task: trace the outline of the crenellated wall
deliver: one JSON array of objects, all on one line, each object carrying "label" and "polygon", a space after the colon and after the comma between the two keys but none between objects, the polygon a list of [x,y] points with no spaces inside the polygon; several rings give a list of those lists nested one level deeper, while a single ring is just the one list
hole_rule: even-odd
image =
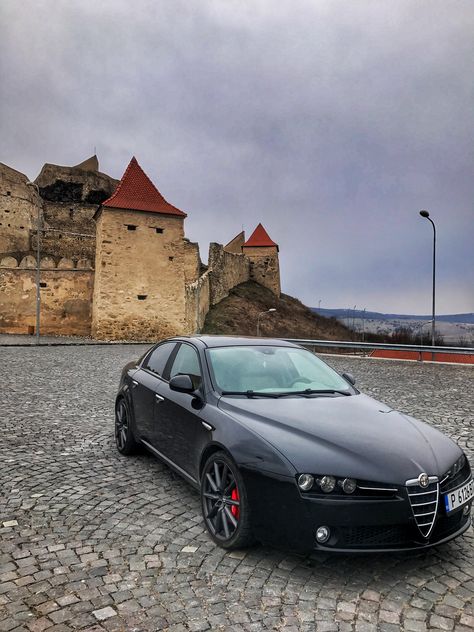
[{"label": "crenellated wall", "polygon": [[[89,259],[77,257],[70,258],[62,257],[52,257],[47,255],[40,258],[40,270],[60,269],[77,270],[92,270],[92,263]],[[0,256],[0,268],[21,269],[37,269],[36,259],[34,255],[26,255],[22,257],[17,257],[10,255]]]},{"label": "crenellated wall", "polygon": [[248,280],[250,272],[250,266],[248,258],[241,254],[236,254],[226,251],[222,245],[217,243],[211,243],[209,249],[209,261],[208,259],[210,282],[210,305],[214,305],[219,302],[228,295],[230,290],[237,285]]},{"label": "crenellated wall", "polygon": [[232,288],[250,279],[250,261],[246,256],[228,251],[225,247],[217,243],[211,243],[209,248],[208,269],[196,281],[186,284],[185,291],[185,334],[199,333],[204,324],[205,318],[211,306],[219,302],[228,295]]}]

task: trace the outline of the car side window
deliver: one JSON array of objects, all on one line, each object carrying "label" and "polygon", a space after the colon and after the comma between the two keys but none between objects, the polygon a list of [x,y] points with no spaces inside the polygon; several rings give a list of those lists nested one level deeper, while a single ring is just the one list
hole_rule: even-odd
[{"label": "car side window", "polygon": [[176,345],[176,343],[163,343],[154,349],[145,361],[143,367],[160,376],[162,375],[172,352]]},{"label": "car side window", "polygon": [[195,389],[199,388],[202,382],[202,378],[199,360],[197,352],[194,348],[187,344],[181,344],[172,365],[170,372],[170,379],[176,375],[184,374],[190,376],[193,382],[193,385]]}]

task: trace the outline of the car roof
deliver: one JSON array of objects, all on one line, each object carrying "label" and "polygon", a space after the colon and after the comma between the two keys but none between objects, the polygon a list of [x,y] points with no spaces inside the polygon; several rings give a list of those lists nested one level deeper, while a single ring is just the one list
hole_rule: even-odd
[{"label": "car roof", "polygon": [[293,347],[298,347],[294,344],[280,339],[255,337],[214,335],[195,335],[197,336],[179,337],[171,339],[178,341],[178,340],[194,342],[199,342],[208,348],[213,348],[235,346],[270,346]]}]

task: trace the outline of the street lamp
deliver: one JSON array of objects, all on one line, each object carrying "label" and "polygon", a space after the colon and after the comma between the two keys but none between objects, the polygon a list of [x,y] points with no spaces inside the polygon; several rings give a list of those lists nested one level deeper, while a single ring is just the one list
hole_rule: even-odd
[{"label": "street lamp", "polygon": [[39,198],[39,202],[37,206],[37,234],[36,277],[36,323],[35,327],[36,343],[40,345],[40,313],[41,305],[40,282],[40,245],[41,225],[41,221],[42,199],[40,195],[39,188],[37,184],[33,182],[27,182],[28,186],[35,188]]},{"label": "street lamp", "polygon": [[277,311],[276,308],[271,308],[258,314],[257,323],[257,336],[260,336],[260,321],[261,317],[267,314],[272,313]]},{"label": "street lamp", "polygon": [[[427,210],[421,210],[420,215],[431,223],[433,228],[433,250],[432,279],[432,320],[431,339],[431,343],[434,348],[435,344],[435,277],[436,255],[436,227]],[[433,354],[433,360],[434,358],[434,352]]]}]

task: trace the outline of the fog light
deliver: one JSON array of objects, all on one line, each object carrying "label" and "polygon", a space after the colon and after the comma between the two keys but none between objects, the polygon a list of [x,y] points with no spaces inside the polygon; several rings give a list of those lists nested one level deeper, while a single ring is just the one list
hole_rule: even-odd
[{"label": "fog light", "polygon": [[323,492],[328,493],[332,492],[334,490],[336,483],[336,479],[332,476],[326,476],[328,475],[324,476],[318,481],[321,488]]},{"label": "fog light", "polygon": [[329,539],[331,534],[330,531],[329,527],[325,526],[321,526],[317,528],[316,533],[316,539],[318,543],[322,544],[326,543]]},{"label": "fog light", "polygon": [[314,477],[310,474],[301,474],[298,478],[298,485],[303,491],[307,491],[311,489],[313,485],[314,481]]},{"label": "fog light", "polygon": [[471,505],[469,504],[467,504],[463,509],[463,515],[465,515],[465,516],[469,514],[471,509]]},{"label": "fog light", "polygon": [[342,486],[343,491],[347,494],[352,494],[356,490],[357,484],[355,480],[350,478],[345,478],[342,482],[341,486]]}]

